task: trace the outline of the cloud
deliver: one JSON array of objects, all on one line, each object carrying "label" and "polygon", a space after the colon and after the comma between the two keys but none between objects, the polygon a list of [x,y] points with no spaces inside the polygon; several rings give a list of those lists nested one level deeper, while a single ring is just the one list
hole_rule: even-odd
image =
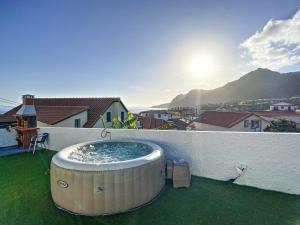
[{"label": "cloud", "polygon": [[250,64],[256,67],[262,67],[277,70],[287,66],[293,65],[300,62],[300,10],[291,18],[286,20],[272,20],[268,21],[261,31],[257,31],[255,34],[251,36],[240,45],[240,47],[243,51],[241,57],[246,58],[250,57]]}]

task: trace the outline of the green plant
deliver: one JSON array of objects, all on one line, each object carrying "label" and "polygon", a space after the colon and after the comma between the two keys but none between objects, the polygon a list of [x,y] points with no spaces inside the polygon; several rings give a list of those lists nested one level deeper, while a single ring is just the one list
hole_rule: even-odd
[{"label": "green plant", "polygon": [[128,116],[126,120],[122,122],[123,121],[121,121],[116,117],[115,116],[112,120],[112,128],[119,129],[136,129],[137,117],[134,117],[132,113],[128,112]]},{"label": "green plant", "polygon": [[156,129],[161,130],[166,130],[173,129],[173,127],[170,123],[166,122],[163,122],[161,126],[158,128]]},{"label": "green plant", "polygon": [[101,126],[101,122],[103,126],[103,128],[106,128],[104,120],[104,116],[102,115],[101,114],[100,121],[100,128]]},{"label": "green plant", "polygon": [[284,119],[280,119],[276,121],[271,121],[271,122],[264,130],[264,131],[269,132],[300,132],[300,129],[296,127],[296,123],[292,121]]}]

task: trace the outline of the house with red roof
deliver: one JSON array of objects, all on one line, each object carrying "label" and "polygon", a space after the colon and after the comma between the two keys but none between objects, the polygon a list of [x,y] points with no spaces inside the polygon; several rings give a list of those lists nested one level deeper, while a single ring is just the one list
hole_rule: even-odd
[{"label": "house with red roof", "polygon": [[300,127],[300,113],[296,112],[298,111],[280,110],[273,110],[271,111],[254,111],[255,114],[265,119],[265,120],[272,121],[282,119],[288,120],[294,122],[299,129]]},{"label": "house with red roof", "polygon": [[164,129],[168,130],[172,129],[173,130],[186,130],[186,128],[188,125],[187,123],[179,119],[172,119],[167,121],[163,119],[159,119],[151,117],[145,117],[138,115],[135,116],[138,118],[137,123],[137,128],[140,129],[159,129],[164,130]]},{"label": "house with red roof", "polygon": [[139,129],[163,129],[163,127],[170,127],[170,124],[166,121],[162,119],[158,119],[149,117],[146,117],[138,116],[137,127]]},{"label": "house with red roof", "polygon": [[[112,126],[112,119],[117,118],[122,121],[127,120],[128,111],[126,107],[123,103],[120,98],[115,97],[107,98],[34,98],[34,96],[30,95],[33,98],[33,106],[36,112],[37,124],[38,127],[52,126],[59,127],[70,127],[87,128],[110,127]],[[12,124],[16,122],[16,113],[22,111],[22,104],[1,115],[0,116],[0,124]]]},{"label": "house with red roof", "polygon": [[214,131],[234,131],[255,132],[262,132],[267,126],[271,122],[264,118],[252,112],[233,112],[211,111],[207,111],[202,113],[199,117],[191,122],[187,128],[187,129],[191,130]]}]

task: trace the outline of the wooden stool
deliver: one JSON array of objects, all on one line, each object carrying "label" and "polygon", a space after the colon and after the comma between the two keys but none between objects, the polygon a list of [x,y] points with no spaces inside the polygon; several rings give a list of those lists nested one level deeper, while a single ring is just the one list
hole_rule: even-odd
[{"label": "wooden stool", "polygon": [[191,176],[188,163],[184,161],[174,161],[173,168],[173,186],[174,188],[185,187],[189,187],[190,185],[191,180]]}]

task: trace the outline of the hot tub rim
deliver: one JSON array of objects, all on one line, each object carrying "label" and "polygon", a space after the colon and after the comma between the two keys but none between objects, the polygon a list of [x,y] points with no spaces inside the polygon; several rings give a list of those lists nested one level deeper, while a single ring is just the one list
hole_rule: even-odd
[{"label": "hot tub rim", "polygon": [[[90,171],[110,171],[131,168],[140,166],[154,161],[159,159],[164,156],[164,152],[162,148],[158,145],[150,141],[143,140],[129,139],[116,139],[112,140],[97,140],[84,142],[69,146],[64,148],[54,155],[51,162],[60,167],[73,170]],[[74,160],[68,159],[68,156],[73,149],[75,148],[91,144],[100,143],[102,142],[131,142],[145,144],[152,148],[152,152],[148,155],[129,160],[115,162],[105,163],[100,163],[82,162]]]}]

